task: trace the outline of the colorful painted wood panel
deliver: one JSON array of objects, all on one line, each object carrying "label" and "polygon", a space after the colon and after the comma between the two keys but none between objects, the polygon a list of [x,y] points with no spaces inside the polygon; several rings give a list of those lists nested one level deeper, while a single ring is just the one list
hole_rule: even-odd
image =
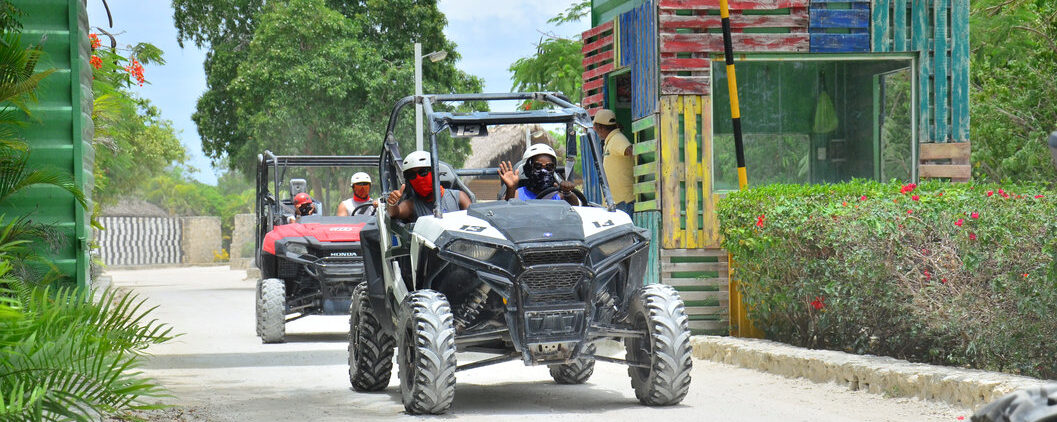
[{"label": "colorful painted wood panel", "polygon": [[810,13],[810,51],[814,53],[832,53],[865,52],[870,51],[870,42],[871,36],[869,32],[871,19],[870,8],[870,0],[811,0]]},{"label": "colorful painted wood panel", "polygon": [[[711,91],[711,68],[708,54],[724,51],[718,0],[658,0],[658,23],[660,62],[660,95],[708,95]],[[807,52],[810,47],[808,0],[735,0],[728,3],[731,11],[732,42],[735,52]]]},{"label": "colorful painted wood panel", "polygon": [[659,183],[660,155],[657,149],[658,141],[657,115],[653,114],[641,119],[634,121],[631,128],[633,145],[633,153],[636,164],[633,169],[634,178],[635,212],[659,210]]},{"label": "colorful painted wood panel", "polygon": [[715,212],[716,197],[712,192],[712,111],[711,98],[707,96],[689,96],[662,96],[660,107],[660,147],[661,163],[660,186],[661,208],[663,219],[662,248],[686,248],[719,247],[718,223]]},{"label": "colorful painted wood panel", "polygon": [[618,28],[620,52],[619,62],[621,66],[629,68],[632,91],[631,100],[631,109],[632,119],[640,119],[656,112],[657,98],[658,93],[657,88],[658,79],[657,72],[657,31],[656,6],[652,0],[647,2],[627,12],[620,15]]},{"label": "colorful painted wood panel", "polygon": [[594,115],[597,110],[604,107],[605,87],[605,75],[615,70],[615,60],[616,59],[614,21],[609,21],[584,32],[582,38],[584,44],[582,48],[583,57],[583,97],[582,104],[584,108],[588,109],[590,115]]},{"label": "colorful painted wood panel", "polygon": [[693,334],[724,335],[728,333],[730,323],[729,314],[729,277],[727,253],[720,249],[660,249],[660,276],[663,283],[673,286],[683,300]]},{"label": "colorful painted wood panel", "polygon": [[645,212],[636,212],[632,215],[635,226],[649,230],[650,234],[649,256],[647,264],[647,268],[643,283],[647,285],[661,283],[660,272],[660,243],[661,217],[659,211],[649,211]]}]

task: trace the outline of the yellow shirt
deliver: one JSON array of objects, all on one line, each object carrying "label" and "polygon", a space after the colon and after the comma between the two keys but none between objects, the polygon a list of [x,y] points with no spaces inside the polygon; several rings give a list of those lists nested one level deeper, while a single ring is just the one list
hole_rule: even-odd
[{"label": "yellow shirt", "polygon": [[631,144],[628,140],[617,128],[609,134],[605,141],[603,167],[609,183],[613,199],[616,203],[625,202],[634,202],[633,186],[634,182],[633,172],[634,156],[625,156],[624,153]]}]

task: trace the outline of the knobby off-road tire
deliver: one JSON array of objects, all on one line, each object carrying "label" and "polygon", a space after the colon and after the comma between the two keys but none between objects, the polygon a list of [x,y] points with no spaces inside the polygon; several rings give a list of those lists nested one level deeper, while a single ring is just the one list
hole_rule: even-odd
[{"label": "knobby off-road tire", "polygon": [[263,326],[262,313],[261,292],[263,279],[258,279],[256,283],[255,294],[255,330],[257,337],[261,336]]},{"label": "knobby off-road tire", "polygon": [[985,406],[976,412],[972,417],[972,422],[1030,422],[1057,421],[1057,382],[1045,386],[1018,391],[1002,397]]},{"label": "knobby off-road tire", "polygon": [[264,343],[279,343],[284,342],[285,334],[285,307],[286,303],[285,288],[285,284],[282,279],[264,279],[261,284],[260,299],[260,311],[258,315],[258,325],[260,328],[260,337]]},{"label": "knobby off-road tire", "polygon": [[[595,363],[595,359],[583,358],[567,364],[549,365],[550,374],[555,381],[559,384],[580,384],[584,383],[592,376]],[[596,345],[592,342],[584,349],[583,354],[590,355],[594,355],[596,351]]]},{"label": "knobby off-road tire", "polygon": [[361,283],[355,287],[352,296],[352,303],[350,307],[350,328],[348,352],[349,374],[350,383],[356,391],[366,392],[384,390],[388,385],[392,372],[392,359],[394,354],[395,340],[391,335],[385,332],[372,311],[368,296],[366,283]]},{"label": "knobby off-road tire", "polygon": [[402,399],[406,411],[411,414],[441,414],[450,410],[454,398],[456,362],[455,332],[450,304],[444,295],[431,290],[419,290],[409,294],[402,304],[401,317],[397,333],[399,371]]},{"label": "knobby off-road tire", "polygon": [[625,340],[628,361],[648,363],[650,368],[645,368],[629,366],[629,373],[636,396],[642,404],[652,406],[663,406],[679,404],[688,393],[692,363],[692,351],[690,343],[690,332],[683,302],[671,286],[655,284],[643,287],[631,305],[630,321],[634,327],[649,332],[647,341],[636,339]]}]

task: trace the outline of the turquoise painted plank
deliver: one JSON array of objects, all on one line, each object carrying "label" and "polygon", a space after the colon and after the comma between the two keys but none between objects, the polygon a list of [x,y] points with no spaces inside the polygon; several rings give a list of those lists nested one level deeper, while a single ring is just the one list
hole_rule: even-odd
[{"label": "turquoise painted plank", "polygon": [[873,7],[871,23],[872,33],[872,50],[876,52],[886,52],[891,51],[891,34],[889,21],[891,0],[876,0]]},{"label": "turquoise painted plank", "polygon": [[969,12],[970,0],[953,0],[952,15],[951,48],[952,114],[952,137],[954,142],[968,142],[970,138],[970,104],[969,91],[970,35]]},{"label": "turquoise painted plank", "polygon": [[933,141],[938,142],[947,142],[949,137],[949,117],[948,94],[949,90],[948,79],[949,70],[947,30],[948,26],[948,10],[949,0],[934,0],[934,48],[934,66],[933,70],[934,78],[934,108],[935,112],[934,123],[935,130]]},{"label": "turquoise painted plank", "polygon": [[892,23],[893,25],[893,37],[894,47],[893,51],[898,52],[903,52],[908,51],[907,44],[907,35],[906,31],[907,25],[906,15],[907,7],[907,0],[894,0],[893,5],[893,10],[894,18]]},{"label": "turquoise painted plank", "polygon": [[659,258],[660,232],[661,228],[659,211],[635,212],[633,218],[635,226],[648,229],[651,237],[650,241],[647,268],[644,277],[643,284],[655,284],[660,282],[660,263]]},{"label": "turquoise painted plank", "polygon": [[929,30],[930,0],[912,0],[912,49],[920,52],[918,79],[918,112],[919,116],[918,135],[918,142],[929,142],[931,133],[930,122],[930,111],[931,83],[930,78],[932,63],[932,58],[930,54],[930,39],[932,34]]}]

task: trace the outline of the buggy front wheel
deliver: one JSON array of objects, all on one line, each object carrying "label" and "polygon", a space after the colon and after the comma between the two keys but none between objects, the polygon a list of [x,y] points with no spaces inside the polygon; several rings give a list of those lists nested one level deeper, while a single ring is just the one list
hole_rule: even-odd
[{"label": "buggy front wheel", "polygon": [[455,332],[450,304],[444,295],[431,290],[419,290],[409,294],[402,304],[397,334],[399,371],[402,401],[407,412],[413,414],[443,414],[451,408],[454,397],[456,362]]},{"label": "buggy front wheel", "polygon": [[692,359],[688,321],[682,300],[671,286],[655,284],[642,287],[631,305],[630,322],[635,329],[643,331],[647,334],[645,338],[630,338],[625,340],[628,361],[644,364],[648,367],[629,366],[629,373],[636,396],[642,404],[652,406],[676,405],[683,400],[688,392],[691,377]]}]

